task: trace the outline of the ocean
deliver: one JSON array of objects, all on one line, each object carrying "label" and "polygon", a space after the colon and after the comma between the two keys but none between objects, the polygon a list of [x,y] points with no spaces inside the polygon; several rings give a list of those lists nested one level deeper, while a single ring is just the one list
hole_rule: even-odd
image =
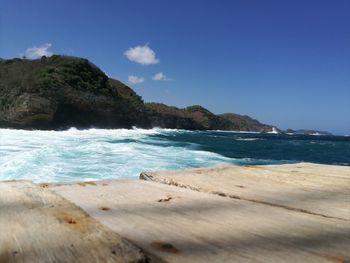
[{"label": "ocean", "polygon": [[72,128],[65,131],[51,131],[0,129],[0,180],[26,179],[36,182],[66,182],[111,179],[137,179],[141,171],[172,170],[211,166],[225,164],[248,165],[277,164],[304,162],[308,162],[325,164],[350,165],[350,137],[343,136],[269,134],[214,131],[194,131],[163,129],[97,129],[79,130]]}]

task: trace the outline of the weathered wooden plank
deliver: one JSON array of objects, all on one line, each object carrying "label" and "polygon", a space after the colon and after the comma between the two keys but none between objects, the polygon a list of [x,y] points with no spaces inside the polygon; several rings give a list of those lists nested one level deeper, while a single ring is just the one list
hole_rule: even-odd
[{"label": "weathered wooden plank", "polygon": [[20,182],[0,182],[0,263],[23,262],[47,263],[52,262],[146,262],[146,257],[140,249],[92,218],[78,207],[45,187],[22,181]]},{"label": "weathered wooden plank", "polygon": [[192,189],[199,191],[217,194],[234,198],[239,198],[302,211],[308,213],[327,217],[340,218],[346,220],[350,220],[350,167],[323,165],[304,163],[297,163],[299,164],[255,166],[227,166],[208,168],[178,171],[148,172],[141,174],[141,178],[143,179],[175,185]]},{"label": "weathered wooden plank", "polygon": [[169,262],[318,262],[344,262],[350,259],[350,228],[348,221],[341,219],[334,219],[249,201],[229,198],[168,185],[144,181],[112,181],[81,185],[76,184],[51,187],[54,191],[83,208],[87,213],[118,233],[127,238],[149,252]]}]

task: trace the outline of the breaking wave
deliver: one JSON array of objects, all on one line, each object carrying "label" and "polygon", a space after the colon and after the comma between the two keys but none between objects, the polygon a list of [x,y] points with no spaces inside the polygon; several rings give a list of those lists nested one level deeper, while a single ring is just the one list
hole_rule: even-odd
[{"label": "breaking wave", "polygon": [[0,129],[1,138],[0,149],[1,158],[0,163],[0,180],[27,179],[36,182],[64,182],[86,180],[118,179],[137,178],[142,171],[157,170],[169,170],[199,167],[228,163],[240,163],[241,161],[212,152],[200,150],[195,143],[185,143],[173,142],[158,136],[165,135],[176,135],[182,133],[189,133],[189,131],[164,129],[152,129],[148,130],[142,129],[99,129],[79,130],[72,128],[65,131],[43,131],[35,130],[31,131],[23,130]]},{"label": "breaking wave", "polygon": [[[316,144],[311,144],[309,140],[293,140],[289,137],[280,139],[281,135],[267,134],[269,135],[260,134],[226,133],[219,131],[193,131],[155,128],[151,129],[97,129],[79,130],[72,128],[64,131],[50,131],[28,130],[0,129],[0,180],[24,179],[36,182],[69,182],[74,181],[137,178],[142,171],[170,170],[203,167],[224,164],[252,165],[257,164],[274,164],[301,161],[329,162],[349,165],[349,142],[340,142],[316,141]],[[238,140],[253,141],[250,143],[243,143]],[[311,137],[315,142],[315,136]]]}]

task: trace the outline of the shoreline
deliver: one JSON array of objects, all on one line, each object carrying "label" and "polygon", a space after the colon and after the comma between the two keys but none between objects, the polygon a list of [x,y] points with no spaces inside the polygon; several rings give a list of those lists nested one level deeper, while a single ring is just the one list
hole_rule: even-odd
[{"label": "shoreline", "polygon": [[[120,257],[120,262],[193,262],[248,262],[256,260],[260,262],[278,262],[282,257],[284,262],[332,262],[336,259],[342,263],[350,259],[350,251],[345,248],[350,246],[350,210],[348,206],[350,198],[350,167],[304,163],[291,164],[250,166],[222,166],[175,171],[149,172],[140,173],[140,180],[109,180],[101,181],[37,184],[26,181],[0,181],[0,202],[2,209],[0,216],[0,259],[6,258],[8,262],[14,262],[21,256],[24,262],[35,259],[36,262],[44,262],[51,258],[65,258],[65,262],[76,260],[75,256],[65,252],[73,249],[67,240],[71,240],[76,254],[85,253],[88,245],[89,256],[94,255],[104,261],[114,262],[115,257]],[[114,237],[118,245],[118,250],[104,249],[110,240],[108,233]],[[83,242],[85,234],[95,239],[95,245],[90,245]],[[103,232],[103,238],[97,233],[97,229]],[[32,242],[38,242],[36,247],[31,246]],[[52,244],[49,240],[55,240],[56,246]],[[16,229],[23,229],[19,233]],[[61,247],[58,251],[55,246]]]},{"label": "shoreline", "polygon": [[150,171],[154,169],[189,169],[195,167],[206,167],[221,164],[258,165],[288,163],[294,163],[302,161],[325,164],[350,166],[349,153],[350,141],[344,138],[311,138],[307,136],[291,138],[288,136],[240,134],[236,133],[201,132],[173,131],[159,129],[147,130],[105,130],[94,129],[90,130],[72,130],[59,132],[53,131],[32,131],[4,130],[0,131],[1,142],[0,150],[3,154],[0,163],[0,178],[4,180],[19,179],[27,179],[42,183],[69,181],[129,178],[137,178],[142,171]]},{"label": "shoreline", "polygon": [[6,127],[0,126],[0,130],[8,130],[31,131],[46,131],[59,132],[73,130],[81,131],[90,130],[156,130],[158,129],[168,131],[177,131],[200,132],[215,132],[245,134],[263,134],[278,135],[301,136],[326,137],[328,136],[333,137],[349,137],[349,134],[335,134],[331,133],[329,134],[317,133],[319,132],[311,133],[291,133],[283,130],[273,131],[263,132],[265,131],[258,131],[236,130],[228,130],[206,129],[187,129],[173,128],[151,127],[147,128],[143,127],[132,126],[128,127],[110,128],[106,127],[87,127],[81,128],[72,126],[64,128],[52,129],[41,129],[21,127],[20,128],[16,127]]},{"label": "shoreline", "polygon": [[328,167],[326,166],[333,167],[340,167],[338,168],[346,167],[350,168],[350,165],[342,164],[328,164],[305,162],[290,162],[292,163],[270,164],[253,164],[249,165],[241,164],[220,164],[212,166],[206,167],[200,167],[187,169],[169,170],[159,170],[155,171],[155,170],[144,171],[140,173],[138,177],[132,178],[111,179],[93,180],[82,180],[62,182],[34,182],[30,180],[4,180],[0,182],[17,182],[26,181],[38,185],[47,185],[51,186],[68,185],[82,184],[87,183],[87,184],[92,183],[103,183],[123,181],[147,180],[149,179],[143,178],[143,174],[150,174],[157,173],[155,174],[168,173],[175,173],[173,174],[181,173],[185,171],[196,171],[218,169],[229,167],[238,167],[247,168],[252,167],[250,168],[257,167],[278,167],[285,166],[283,167],[298,165],[323,166]]},{"label": "shoreline", "polygon": [[248,168],[261,167],[285,167],[297,165],[323,166],[327,167],[327,166],[335,168],[337,167],[342,168],[349,168],[350,172],[350,165],[346,164],[328,164],[305,162],[289,162],[291,163],[269,164],[248,164],[250,165],[243,164],[220,164],[212,166],[204,167],[200,167],[187,169],[167,170],[159,170],[155,171],[155,170],[144,171],[140,173],[138,177],[132,178],[124,178],[116,179],[118,178],[113,179],[113,178],[97,180],[92,180],[88,179],[84,180],[69,181],[57,182],[36,182],[26,179],[20,179],[0,180],[0,183],[13,182],[27,182],[32,183],[36,185],[43,186],[41,185],[53,186],[68,185],[96,183],[105,183],[123,181],[127,181],[148,180],[145,178],[143,178],[143,174],[164,173],[175,173],[173,174],[181,173],[184,171],[208,170],[225,168],[226,167]]}]

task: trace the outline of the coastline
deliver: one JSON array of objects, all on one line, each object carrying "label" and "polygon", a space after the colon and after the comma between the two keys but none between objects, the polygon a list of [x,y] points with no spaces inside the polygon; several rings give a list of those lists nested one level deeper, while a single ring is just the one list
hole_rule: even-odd
[{"label": "coastline", "polygon": [[[76,229],[81,229],[81,220],[92,222],[84,231],[104,245],[109,239],[97,238],[96,225],[104,233],[110,233],[120,240],[128,240],[128,246],[119,246],[118,255],[130,255],[121,258],[120,262],[142,262],[147,259],[151,262],[233,262],[248,262],[256,260],[260,262],[297,262],[344,262],[350,259],[349,247],[350,243],[349,229],[350,213],[349,203],[350,197],[350,167],[304,163],[291,164],[254,166],[221,166],[178,171],[145,172],[140,175],[140,180],[114,180],[57,184],[35,184],[25,181],[0,182],[0,202],[3,208],[0,218],[2,231],[0,237],[0,258],[7,256],[8,262],[15,262],[20,255],[23,259],[33,259],[33,254],[30,249],[37,249],[36,262],[44,262],[47,257],[64,257],[68,260],[72,260],[71,247],[65,247],[66,240],[56,239],[60,232],[50,231],[52,225],[48,225],[44,228],[28,226],[43,225],[49,221],[56,225],[56,229],[73,230],[64,236],[69,240],[75,240],[74,249],[78,254],[87,248],[82,242],[78,241]],[[106,261],[114,262],[116,256],[109,250],[98,251],[103,246],[89,247],[92,254],[99,255]],[[61,212],[68,216],[68,221],[63,220],[53,213],[55,207],[62,207]],[[46,240],[57,240],[57,246],[61,248],[50,247],[50,251],[43,252],[47,246]],[[30,241],[40,242],[36,248],[30,247]],[[60,200],[61,204],[52,204],[53,200]],[[22,229],[19,233],[10,229]],[[24,195],[26,199],[20,199]]]},{"label": "coastline", "polygon": [[290,136],[274,135],[210,132],[192,132],[179,130],[157,129],[147,130],[139,129],[129,130],[125,129],[113,130],[89,129],[91,130],[45,131],[6,130],[0,129],[1,144],[0,149],[2,156],[0,160],[0,179],[5,180],[32,180],[37,183],[55,182],[137,178],[142,171],[191,169],[197,167],[208,167],[221,164],[246,165],[258,165],[288,163],[295,163],[301,161],[316,163],[343,165],[350,165],[350,141],[346,138],[331,137],[309,138],[314,136],[296,136],[292,138]]}]

